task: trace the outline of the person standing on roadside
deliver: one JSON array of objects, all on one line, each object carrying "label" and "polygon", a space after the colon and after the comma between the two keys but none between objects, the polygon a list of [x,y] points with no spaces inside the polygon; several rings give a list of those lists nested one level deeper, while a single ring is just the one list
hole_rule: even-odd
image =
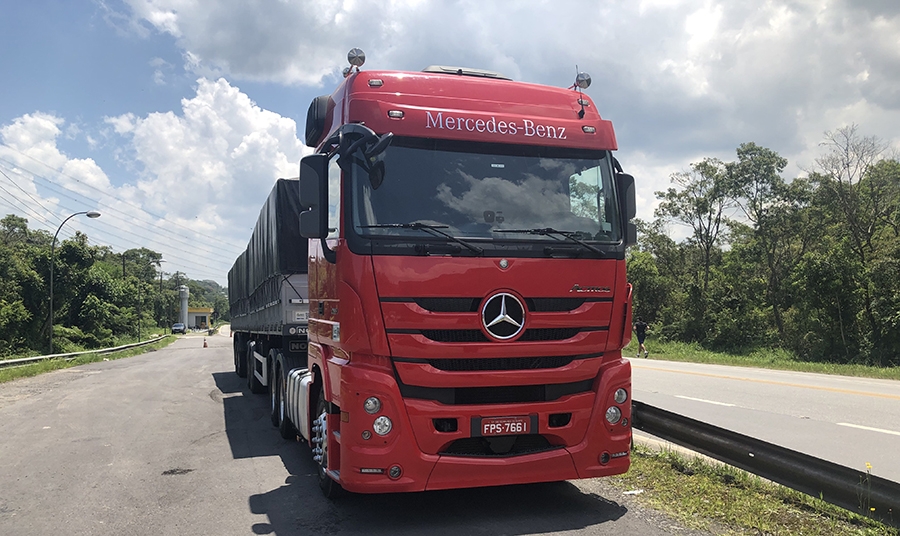
[{"label": "person standing on roadside", "polygon": [[649,325],[639,316],[636,321],[634,325],[634,330],[638,340],[639,344],[638,351],[636,357],[640,357],[640,354],[643,352],[645,358],[649,357],[648,356],[648,352],[646,348],[644,343]]}]

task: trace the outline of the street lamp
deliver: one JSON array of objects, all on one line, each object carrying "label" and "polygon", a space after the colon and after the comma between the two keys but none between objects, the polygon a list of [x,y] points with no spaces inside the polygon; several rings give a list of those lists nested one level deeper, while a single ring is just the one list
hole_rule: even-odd
[{"label": "street lamp", "polygon": [[53,354],[53,303],[54,281],[54,273],[55,243],[61,229],[68,220],[79,215],[85,215],[92,219],[100,217],[102,213],[92,210],[88,211],[77,212],[67,217],[59,226],[54,235],[51,245],[50,272],[50,287],[49,316],[49,353]]}]

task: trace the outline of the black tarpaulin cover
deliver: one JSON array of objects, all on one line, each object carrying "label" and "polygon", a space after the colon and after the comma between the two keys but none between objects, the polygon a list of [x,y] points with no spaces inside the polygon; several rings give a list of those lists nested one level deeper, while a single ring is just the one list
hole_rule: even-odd
[{"label": "black tarpaulin cover", "polygon": [[307,272],[307,260],[308,240],[300,235],[299,216],[301,208],[299,198],[299,181],[295,179],[278,179],[261,210],[251,238],[245,252],[238,257],[228,274],[229,292],[229,300],[232,304],[239,300],[251,297],[254,291],[274,276]]}]

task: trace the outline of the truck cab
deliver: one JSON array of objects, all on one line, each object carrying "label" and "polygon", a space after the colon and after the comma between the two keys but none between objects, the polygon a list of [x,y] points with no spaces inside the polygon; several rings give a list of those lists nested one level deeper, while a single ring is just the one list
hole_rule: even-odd
[{"label": "truck cab", "polygon": [[495,72],[433,66],[422,72],[362,71],[357,64],[333,94],[314,99],[307,117],[306,142],[317,150],[300,163],[300,234],[308,238],[309,342],[308,363],[295,376],[305,409],[296,416],[298,433],[310,443],[326,495],[340,488],[363,493],[413,491],[572,479],[619,474],[629,469],[631,372],[620,351],[630,340],[631,290],[625,272],[625,248],[634,241],[634,179],[624,173],[612,153],[617,147],[611,122],[603,120],[584,91],[586,75],[567,89],[511,81]]}]

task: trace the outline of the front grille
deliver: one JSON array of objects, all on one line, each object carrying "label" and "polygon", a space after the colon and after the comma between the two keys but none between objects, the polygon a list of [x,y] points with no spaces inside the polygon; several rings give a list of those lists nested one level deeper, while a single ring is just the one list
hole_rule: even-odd
[{"label": "front grille", "polygon": [[472,405],[522,403],[553,401],[568,395],[591,391],[593,380],[589,379],[582,381],[560,384],[482,387],[439,388],[408,385],[401,383],[400,388],[401,393],[404,398],[431,400],[447,405]]},{"label": "front grille", "polygon": [[427,361],[431,366],[440,370],[450,372],[481,371],[524,370],[549,369],[559,368],[569,364],[576,358],[572,356],[548,356],[543,357],[498,358],[448,359],[431,359]]},{"label": "front grille", "polygon": [[561,448],[560,446],[552,446],[544,436],[535,434],[513,436],[502,436],[489,438],[481,437],[466,438],[455,440],[440,452],[441,455],[483,457],[506,457],[530,454]]},{"label": "front grille", "polygon": [[[490,342],[481,330],[422,330],[421,334],[427,338],[436,342],[449,343],[477,343]],[[519,340],[524,341],[555,341],[568,339],[573,337],[581,331],[581,328],[540,328],[538,329],[527,329]]]}]

